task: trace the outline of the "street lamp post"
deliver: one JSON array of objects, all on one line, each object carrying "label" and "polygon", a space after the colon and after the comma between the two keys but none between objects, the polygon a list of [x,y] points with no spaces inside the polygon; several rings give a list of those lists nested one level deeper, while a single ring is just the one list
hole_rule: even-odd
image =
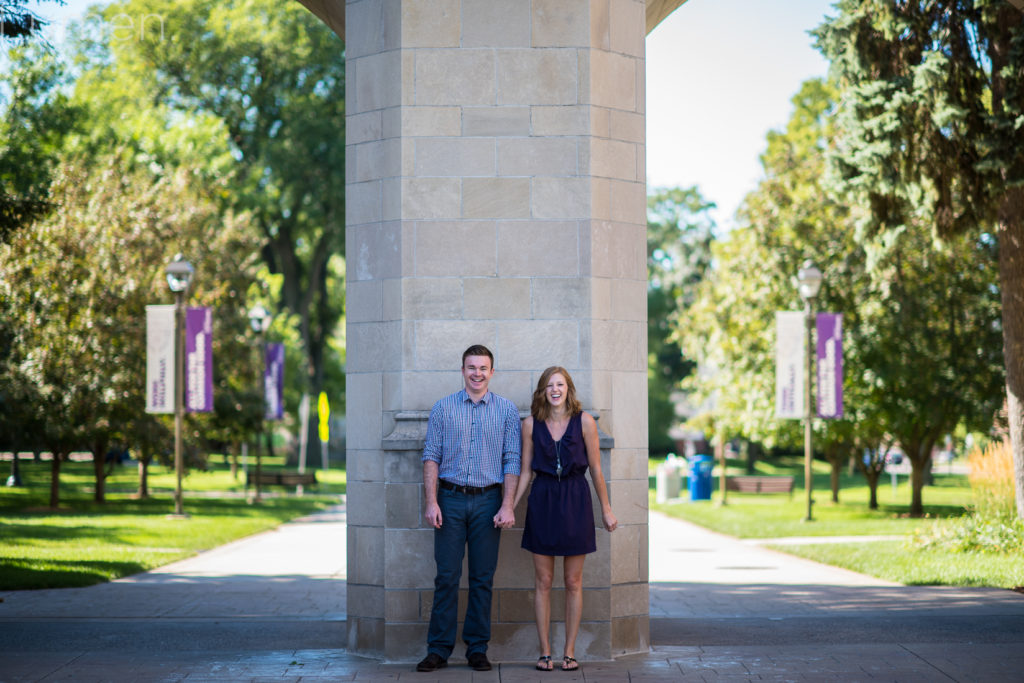
[{"label": "street lamp post", "polygon": [[185,383],[184,362],[184,300],[189,288],[194,271],[193,266],[178,253],[174,259],[166,268],[166,277],[169,288],[175,295],[175,379],[176,383],[175,398],[175,461],[176,479],[175,502],[175,516],[184,518],[182,487],[183,466],[182,437]]},{"label": "street lamp post", "polygon": [[6,481],[6,486],[11,487],[21,487],[22,485],[20,474],[17,448],[14,448],[12,454],[12,459],[10,475]]},{"label": "street lamp post", "polygon": [[813,311],[813,301],[819,291],[823,277],[821,272],[810,260],[806,260],[797,275],[800,295],[805,304],[806,349],[805,398],[805,483],[807,507],[805,521],[812,521],[812,496],[813,480],[812,463],[813,459],[812,446],[812,433],[813,405],[811,391],[814,368],[813,360],[815,352],[811,342],[814,322]]},{"label": "street lamp post", "polygon": [[[264,306],[258,304],[249,311],[248,315],[252,329],[258,335],[260,342],[259,346],[262,358],[265,362],[266,353],[265,334],[271,323],[271,315]],[[254,503],[260,502],[261,498],[261,450],[257,441],[256,456],[256,470]],[[266,390],[264,384],[260,382],[260,393],[264,398],[260,415],[261,435],[266,413]]]}]

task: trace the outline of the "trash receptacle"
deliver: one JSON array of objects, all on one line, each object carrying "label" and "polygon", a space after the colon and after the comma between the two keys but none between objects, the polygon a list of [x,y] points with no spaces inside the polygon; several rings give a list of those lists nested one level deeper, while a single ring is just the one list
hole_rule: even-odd
[{"label": "trash receptacle", "polygon": [[713,461],[712,457],[707,455],[699,454],[689,458],[690,473],[688,482],[691,501],[700,500],[709,500],[711,497],[711,492]]},{"label": "trash receptacle", "polygon": [[672,454],[669,455],[665,462],[659,465],[656,470],[656,501],[659,503],[664,503],[671,499],[679,498],[680,494],[682,474],[682,463]]}]

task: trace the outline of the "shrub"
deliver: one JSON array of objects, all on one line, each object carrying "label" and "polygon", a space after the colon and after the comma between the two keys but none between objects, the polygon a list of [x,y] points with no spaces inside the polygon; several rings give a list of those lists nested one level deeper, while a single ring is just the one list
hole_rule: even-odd
[{"label": "shrub", "polygon": [[1013,518],[1016,512],[1015,501],[1013,464],[1011,447],[1008,440],[991,442],[984,450],[977,448],[970,452],[968,456],[969,473],[968,477],[974,495],[976,512],[982,517]]},{"label": "shrub", "polygon": [[980,552],[1003,553],[1024,552],[1024,523],[1013,517],[987,516],[976,513],[974,515],[938,522],[926,530],[917,530],[908,544],[908,548],[941,548],[954,552]]},{"label": "shrub", "polygon": [[926,531],[918,531],[913,536],[911,544],[920,547],[939,547],[955,552],[977,552],[1009,553],[1024,551],[1024,522],[1016,517],[1012,456],[1009,441],[991,442],[985,449],[975,449],[968,455],[969,479],[974,500],[974,509],[970,515],[936,524]]}]

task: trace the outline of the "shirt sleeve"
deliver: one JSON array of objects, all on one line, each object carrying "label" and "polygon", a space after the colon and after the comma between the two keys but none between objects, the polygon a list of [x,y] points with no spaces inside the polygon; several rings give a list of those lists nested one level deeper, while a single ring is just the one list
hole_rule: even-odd
[{"label": "shirt sleeve", "polygon": [[436,403],[432,409],[428,421],[424,449],[421,462],[425,462],[429,460],[440,464],[443,451],[444,429],[444,425],[443,410],[440,403]]},{"label": "shirt sleeve", "polygon": [[505,438],[503,446],[502,463],[503,476],[509,474],[519,476],[521,472],[521,424],[518,411],[512,404],[507,411],[504,430]]}]

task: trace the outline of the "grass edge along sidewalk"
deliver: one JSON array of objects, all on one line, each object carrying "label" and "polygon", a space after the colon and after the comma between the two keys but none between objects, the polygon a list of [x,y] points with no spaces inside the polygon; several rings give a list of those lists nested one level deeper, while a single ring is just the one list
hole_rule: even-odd
[{"label": "grass edge along sidewalk", "polygon": [[[107,481],[107,504],[92,503],[92,463],[67,463],[62,474],[62,509],[56,513],[45,508],[49,479],[49,463],[22,463],[23,488],[0,489],[0,590],[84,586],[141,572],[270,528],[337,502],[345,487],[345,470],[330,470],[317,476],[323,482],[315,494],[299,498],[292,495],[268,495],[257,507],[244,501],[244,474],[234,479],[225,465],[190,473],[185,482],[186,520],[167,519],[172,509],[173,471],[153,466],[150,478],[151,499],[133,499],[137,476],[135,467],[118,467]],[[815,522],[802,523],[804,501],[799,497],[732,493],[724,509],[708,501],[659,504],[651,502],[652,508],[734,537],[780,539],[796,536],[900,536],[907,540],[789,545],[783,541],[769,544],[781,551],[905,584],[1013,587],[1024,585],[1024,558],[1020,553],[960,552],[914,543],[933,528],[964,516],[971,503],[971,491],[964,476],[936,473],[936,485],[925,489],[927,518],[910,520],[906,515],[910,493],[904,482],[892,490],[887,482],[879,487],[880,510],[867,509],[867,489],[859,476],[843,478],[839,505],[831,502],[827,468],[815,474]],[[764,474],[778,474],[779,467],[759,462]],[[798,478],[797,492],[803,489],[800,467],[791,466]]]},{"label": "grass edge along sidewalk", "polygon": [[226,465],[191,471],[184,481],[184,506],[188,519],[173,519],[174,471],[153,465],[149,479],[151,497],[136,499],[137,469],[133,466],[117,467],[106,481],[106,503],[93,502],[94,481],[91,462],[69,462],[62,465],[60,510],[48,509],[49,462],[20,462],[23,487],[0,488],[0,591],[87,586],[146,571],[275,527],[287,521],[337,504],[345,489],[345,470],[318,471],[319,486],[300,497],[289,492],[265,491],[260,504],[250,504],[245,497],[243,472],[234,478]]},{"label": "grass edge along sidewalk", "polygon": [[[1014,589],[1024,585],[1024,553],[1019,549],[1002,552],[967,549],[952,544],[930,542],[969,520],[973,497],[966,475],[935,471],[935,484],[924,489],[925,517],[912,519],[908,514],[911,491],[906,476],[898,477],[895,489],[887,476],[878,487],[879,510],[868,509],[869,490],[862,475],[841,475],[839,503],[832,503],[829,465],[815,461],[813,489],[814,521],[805,522],[806,502],[801,462],[778,459],[772,462],[757,462],[758,475],[792,474],[796,478],[794,495],[729,493],[726,506],[720,506],[716,470],[711,501],[690,501],[685,485],[680,499],[663,503],[655,502],[654,477],[650,478],[650,507],[655,510],[737,538],[751,539],[780,551],[887,580],[913,585],[985,586]],[[730,461],[729,474],[745,472],[741,462]],[[833,537],[861,537],[842,542],[833,542]],[[1019,532],[1024,526],[1010,521]],[[652,474],[659,461],[652,459]]]}]

